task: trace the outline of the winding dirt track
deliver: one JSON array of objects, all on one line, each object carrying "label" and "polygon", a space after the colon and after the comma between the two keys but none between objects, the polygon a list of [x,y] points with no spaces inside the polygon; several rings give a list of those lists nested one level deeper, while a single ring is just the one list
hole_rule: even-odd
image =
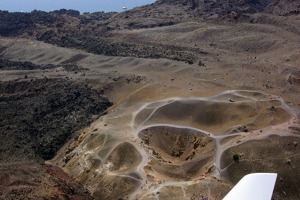
[{"label": "winding dirt track", "polygon": [[[300,135],[296,135],[290,127],[297,121],[298,112],[286,104],[282,98],[256,91],[248,91],[230,90],[208,97],[174,97],[140,104],[137,108],[133,106],[117,107],[106,116],[94,123],[92,132],[86,131],[81,142],[67,155],[70,159],[58,156],[52,162],[62,167],[86,185],[91,192],[98,198],[114,198],[125,194],[130,199],[163,199],[174,195],[173,199],[188,199],[202,191],[205,195],[211,193],[216,199],[224,196],[231,186],[228,176],[231,172],[230,167],[237,164],[232,158],[233,154],[229,149],[239,147],[252,141],[264,141],[276,136],[298,140]],[[291,156],[299,156],[299,150],[295,148],[294,152],[288,152],[288,156],[282,158],[287,160]],[[237,152],[240,157],[239,162],[243,162],[249,152]],[[142,93],[146,88],[138,89],[135,94]],[[259,155],[263,148],[253,153]],[[230,156],[232,161],[227,161]],[[275,170],[271,168],[263,170]]]}]

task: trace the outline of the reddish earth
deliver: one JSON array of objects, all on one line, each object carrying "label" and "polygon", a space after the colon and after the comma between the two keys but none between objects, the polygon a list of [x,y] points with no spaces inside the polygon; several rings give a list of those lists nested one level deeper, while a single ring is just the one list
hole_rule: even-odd
[{"label": "reddish earth", "polygon": [[88,191],[79,183],[73,179],[72,179],[64,172],[60,168],[50,165],[42,164],[31,162],[24,162],[22,163],[17,163],[8,165],[4,165],[0,166],[0,199],[9,199],[13,200],[18,199],[65,199],[79,200],[92,199]]}]

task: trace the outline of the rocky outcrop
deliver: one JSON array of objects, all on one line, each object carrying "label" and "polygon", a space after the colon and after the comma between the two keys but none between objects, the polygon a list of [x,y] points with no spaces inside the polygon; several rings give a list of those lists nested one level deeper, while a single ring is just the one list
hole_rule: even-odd
[{"label": "rocky outcrop", "polygon": [[0,70],[27,70],[44,69],[51,69],[55,67],[55,66],[51,64],[41,66],[30,62],[13,61],[6,59],[4,59],[0,58]]},{"label": "rocky outcrop", "polygon": [[54,166],[30,162],[25,163],[18,163],[7,165],[0,165],[0,199],[12,200],[25,199],[66,199],[89,200],[93,199],[88,191],[84,189],[82,185],[71,178],[64,172],[59,168]]},{"label": "rocky outcrop", "polygon": [[62,10],[50,12],[34,11],[30,13],[11,13],[4,11],[0,11],[0,36],[12,37],[22,37],[35,39],[63,47],[81,49],[91,53],[100,54],[111,56],[129,56],[145,58],[164,58],[192,63],[196,60],[194,53],[195,49],[191,49],[187,50],[181,47],[170,45],[166,46],[143,43],[137,43],[134,41],[114,41],[111,36],[114,31],[122,29],[136,29],[169,26],[183,22],[204,20],[207,19],[212,20],[217,23],[224,23],[225,21],[260,22],[261,20],[254,20],[250,15],[254,13],[270,13],[278,15],[282,15],[299,14],[300,2],[296,0],[212,0],[159,0],[153,4],[140,7],[125,12],[117,13],[107,13],[101,12],[80,14],[78,11],[62,9]]},{"label": "rocky outcrop", "polygon": [[39,161],[51,159],[59,149],[63,145],[68,141],[75,131],[87,126],[98,116],[105,114],[107,108],[113,104],[110,101],[91,89],[81,84],[74,83],[60,79],[40,79],[40,80],[6,82],[0,83],[0,108],[1,112],[0,127],[0,164],[22,161],[34,160]]},{"label": "rocky outcrop", "polygon": [[17,36],[21,35],[25,32],[36,28],[40,25],[45,24],[54,24],[56,20],[57,22],[57,17],[42,11],[34,11],[30,13],[24,13],[18,12],[14,13],[10,13],[6,11],[0,11],[0,35],[5,36]]},{"label": "rocky outcrop", "polygon": [[300,1],[296,0],[276,0],[278,1],[273,1],[267,5],[265,12],[272,13],[278,15],[296,15],[300,14]]},{"label": "rocky outcrop", "polygon": [[299,14],[300,4],[299,0],[216,0],[218,1],[212,0],[173,0],[175,1],[169,0],[160,0],[156,3],[161,5],[165,4],[186,6],[193,10],[201,11],[202,13],[211,14],[215,13],[222,14],[233,12],[246,13],[269,13],[278,15]]}]

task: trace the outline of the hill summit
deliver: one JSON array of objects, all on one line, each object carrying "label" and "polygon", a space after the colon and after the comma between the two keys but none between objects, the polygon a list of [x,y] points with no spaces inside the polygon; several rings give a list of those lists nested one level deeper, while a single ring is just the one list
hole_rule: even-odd
[{"label": "hill summit", "polygon": [[155,3],[158,4],[181,5],[190,7],[193,10],[199,11],[203,13],[226,13],[230,12],[249,13],[267,13],[279,15],[284,15],[299,14],[300,10],[300,1],[296,0],[159,0]]}]

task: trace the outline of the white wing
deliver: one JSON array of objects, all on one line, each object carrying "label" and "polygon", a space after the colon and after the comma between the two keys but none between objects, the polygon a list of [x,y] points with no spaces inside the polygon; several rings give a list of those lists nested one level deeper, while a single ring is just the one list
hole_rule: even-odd
[{"label": "white wing", "polygon": [[224,200],[270,200],[272,197],[277,175],[276,173],[253,173],[255,174],[250,174],[243,177],[235,186],[223,199]]}]

